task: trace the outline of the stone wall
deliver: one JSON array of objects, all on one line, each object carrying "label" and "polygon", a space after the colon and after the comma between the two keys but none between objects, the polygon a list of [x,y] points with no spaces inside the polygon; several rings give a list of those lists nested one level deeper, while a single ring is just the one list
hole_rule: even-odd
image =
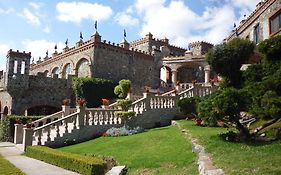
[{"label": "stone wall", "polygon": [[[263,3],[264,2],[260,2],[257,6],[256,10],[250,14],[248,18],[241,21],[239,26],[237,28],[238,34],[240,38],[246,38],[252,40],[250,41],[254,41],[254,29],[259,23],[260,29],[260,41],[267,39],[270,37],[269,18],[277,12],[281,7],[281,0],[268,0]],[[233,30],[233,32],[229,37],[227,40],[230,40],[236,37],[235,30]],[[279,33],[276,34],[280,34],[280,31]]]},{"label": "stone wall", "polygon": [[53,107],[60,108],[62,103],[63,99],[68,98],[73,98],[73,92],[71,88],[70,81],[70,79],[56,79],[48,77],[32,76],[33,75],[29,76],[29,85],[28,89],[19,90],[16,92],[8,90],[8,91],[11,95],[13,98],[12,100],[11,113],[19,115],[24,115],[26,110],[33,107],[40,106],[49,106]]}]

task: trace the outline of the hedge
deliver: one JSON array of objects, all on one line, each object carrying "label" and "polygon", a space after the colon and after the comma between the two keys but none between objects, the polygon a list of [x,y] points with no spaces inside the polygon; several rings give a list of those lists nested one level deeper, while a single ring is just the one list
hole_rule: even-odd
[{"label": "hedge", "polygon": [[28,146],[25,154],[29,157],[44,161],[45,162],[58,166],[71,171],[77,172],[84,175],[98,175],[105,174],[105,173],[107,166],[106,167],[106,162],[101,159],[101,158],[90,156],[86,156],[65,152],[47,147],[43,146]]},{"label": "hedge", "polygon": [[98,78],[80,77],[73,77],[72,82],[72,87],[75,93],[76,97],[77,98],[81,98],[85,99],[87,103],[86,104],[87,107],[98,107],[102,105],[102,99],[114,99],[118,97],[114,94],[114,89],[117,84],[112,81]]},{"label": "hedge", "polygon": [[26,124],[27,122],[31,120],[34,121],[39,119],[45,116],[7,116],[1,121],[0,122],[0,141],[8,141],[13,142],[14,130],[14,124],[16,124],[16,120],[20,120],[22,124]]}]

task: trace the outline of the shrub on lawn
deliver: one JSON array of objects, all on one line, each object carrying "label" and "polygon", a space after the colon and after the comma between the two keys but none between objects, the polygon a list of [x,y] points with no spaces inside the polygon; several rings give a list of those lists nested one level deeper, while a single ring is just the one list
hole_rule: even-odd
[{"label": "shrub on lawn", "polygon": [[144,129],[138,126],[134,128],[130,128],[126,126],[125,126],[118,128],[114,128],[114,127],[107,130],[103,135],[104,136],[114,136],[112,137],[119,136],[125,136],[141,133],[145,131]]},{"label": "shrub on lawn", "polygon": [[26,155],[33,158],[38,159],[57,166],[73,171],[77,172],[84,175],[100,175],[105,173],[106,167],[106,162],[101,159],[101,158],[90,156],[86,156],[75,154],[59,151],[61,150],[52,149],[47,147],[41,146],[29,146],[26,151]]}]

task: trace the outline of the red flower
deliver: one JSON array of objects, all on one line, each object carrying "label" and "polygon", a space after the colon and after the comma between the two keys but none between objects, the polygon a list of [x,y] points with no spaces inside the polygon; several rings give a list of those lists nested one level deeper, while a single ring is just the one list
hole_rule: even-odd
[{"label": "red flower", "polygon": [[100,100],[102,100],[102,104],[106,106],[109,105],[109,100],[104,98],[102,99]]},{"label": "red flower", "polygon": [[78,98],[77,103],[79,106],[85,106],[86,104],[86,100],[83,98]]}]

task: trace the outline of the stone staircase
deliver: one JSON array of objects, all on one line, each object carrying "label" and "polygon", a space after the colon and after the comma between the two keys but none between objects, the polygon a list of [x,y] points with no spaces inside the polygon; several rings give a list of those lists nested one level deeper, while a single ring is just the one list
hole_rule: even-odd
[{"label": "stone staircase", "polygon": [[[109,105],[107,109],[99,108],[87,108],[83,107],[71,108],[68,106],[63,106],[61,111],[30,123],[33,127],[24,129],[22,125],[15,125],[15,143],[19,144],[23,144],[24,149],[29,145],[44,145],[52,147],[58,147],[63,146],[72,142],[78,143],[102,135],[107,130],[112,127],[119,127],[123,125],[122,120],[114,115],[114,112],[119,110],[116,103]],[[162,126],[169,125],[177,112],[177,102],[179,99],[197,96],[204,96],[209,94],[216,90],[217,87],[211,86],[206,86],[198,84],[199,85],[186,86],[187,89],[183,89],[179,92],[174,90],[161,95],[155,95],[148,93],[144,93],[142,97],[138,97],[132,104],[131,110],[135,112],[135,117],[128,121],[127,124],[132,127],[139,126],[145,129]]]}]

